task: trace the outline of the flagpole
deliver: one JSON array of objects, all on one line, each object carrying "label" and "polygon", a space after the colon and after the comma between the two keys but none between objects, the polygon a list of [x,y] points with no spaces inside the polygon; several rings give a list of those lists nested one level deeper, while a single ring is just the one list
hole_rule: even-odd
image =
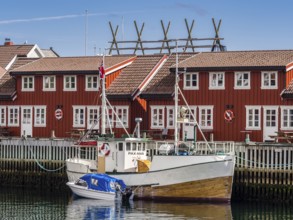
[{"label": "flagpole", "polygon": [[[100,78],[102,75],[102,80],[101,78],[102,84],[102,107],[101,124],[101,134],[106,134],[106,103],[105,82],[106,75],[100,72]],[[103,67],[101,68],[105,68],[105,52],[104,52],[103,57],[103,59],[102,63]]]}]

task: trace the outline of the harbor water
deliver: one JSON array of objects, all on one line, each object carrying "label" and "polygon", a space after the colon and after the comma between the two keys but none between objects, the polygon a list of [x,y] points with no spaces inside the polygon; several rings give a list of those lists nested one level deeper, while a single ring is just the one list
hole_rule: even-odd
[{"label": "harbor water", "polygon": [[245,219],[262,219],[266,220],[293,219],[293,205],[285,203],[261,202],[236,202],[229,204],[223,204],[179,203],[165,203],[146,201],[134,201],[130,203],[124,204],[106,201],[102,201],[78,198],[73,196],[69,190],[59,191],[52,191],[17,188],[12,188],[2,187],[0,190],[0,220],[19,219],[19,220],[28,219],[43,219],[58,220],[69,219],[73,220],[78,219],[184,219],[207,220]]}]

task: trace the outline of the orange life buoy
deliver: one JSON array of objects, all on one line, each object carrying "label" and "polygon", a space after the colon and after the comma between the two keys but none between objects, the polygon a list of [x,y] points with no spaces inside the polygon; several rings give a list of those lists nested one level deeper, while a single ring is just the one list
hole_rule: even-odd
[{"label": "orange life buoy", "polygon": [[224,113],[224,118],[227,122],[231,122],[234,118],[235,117],[233,111],[231,110],[226,110]]},{"label": "orange life buoy", "polygon": [[105,156],[108,156],[110,153],[110,148],[108,143],[104,143],[100,148],[100,153]]}]

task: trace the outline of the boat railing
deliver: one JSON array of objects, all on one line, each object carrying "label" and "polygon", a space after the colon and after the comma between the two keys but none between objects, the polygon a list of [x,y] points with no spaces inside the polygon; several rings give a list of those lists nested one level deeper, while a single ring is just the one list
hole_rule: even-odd
[{"label": "boat railing", "polygon": [[[230,154],[234,154],[235,150],[234,149],[234,142],[214,142],[216,141],[210,142],[203,142],[205,141],[199,142],[188,141],[186,142],[179,143],[178,152],[183,151],[187,152],[188,155],[208,155],[215,154],[219,155]],[[174,141],[170,141],[166,140],[167,141],[155,141],[152,145],[151,143],[150,149],[151,155],[158,155],[159,153],[160,146],[165,145],[175,146]]]}]

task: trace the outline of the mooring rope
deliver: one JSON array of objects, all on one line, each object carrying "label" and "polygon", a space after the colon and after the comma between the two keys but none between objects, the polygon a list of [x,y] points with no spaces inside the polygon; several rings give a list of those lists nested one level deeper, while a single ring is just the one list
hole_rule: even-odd
[{"label": "mooring rope", "polygon": [[30,151],[33,156],[34,161],[35,161],[40,168],[48,172],[54,172],[58,171],[62,169],[67,165],[65,163],[63,166],[53,170],[45,168],[42,164],[39,164],[41,163],[37,160],[35,155],[33,151],[32,150],[31,145],[29,141],[30,140],[24,139],[23,140],[23,146],[25,146],[25,141],[29,142],[28,143],[28,145],[27,145],[30,149]]}]

